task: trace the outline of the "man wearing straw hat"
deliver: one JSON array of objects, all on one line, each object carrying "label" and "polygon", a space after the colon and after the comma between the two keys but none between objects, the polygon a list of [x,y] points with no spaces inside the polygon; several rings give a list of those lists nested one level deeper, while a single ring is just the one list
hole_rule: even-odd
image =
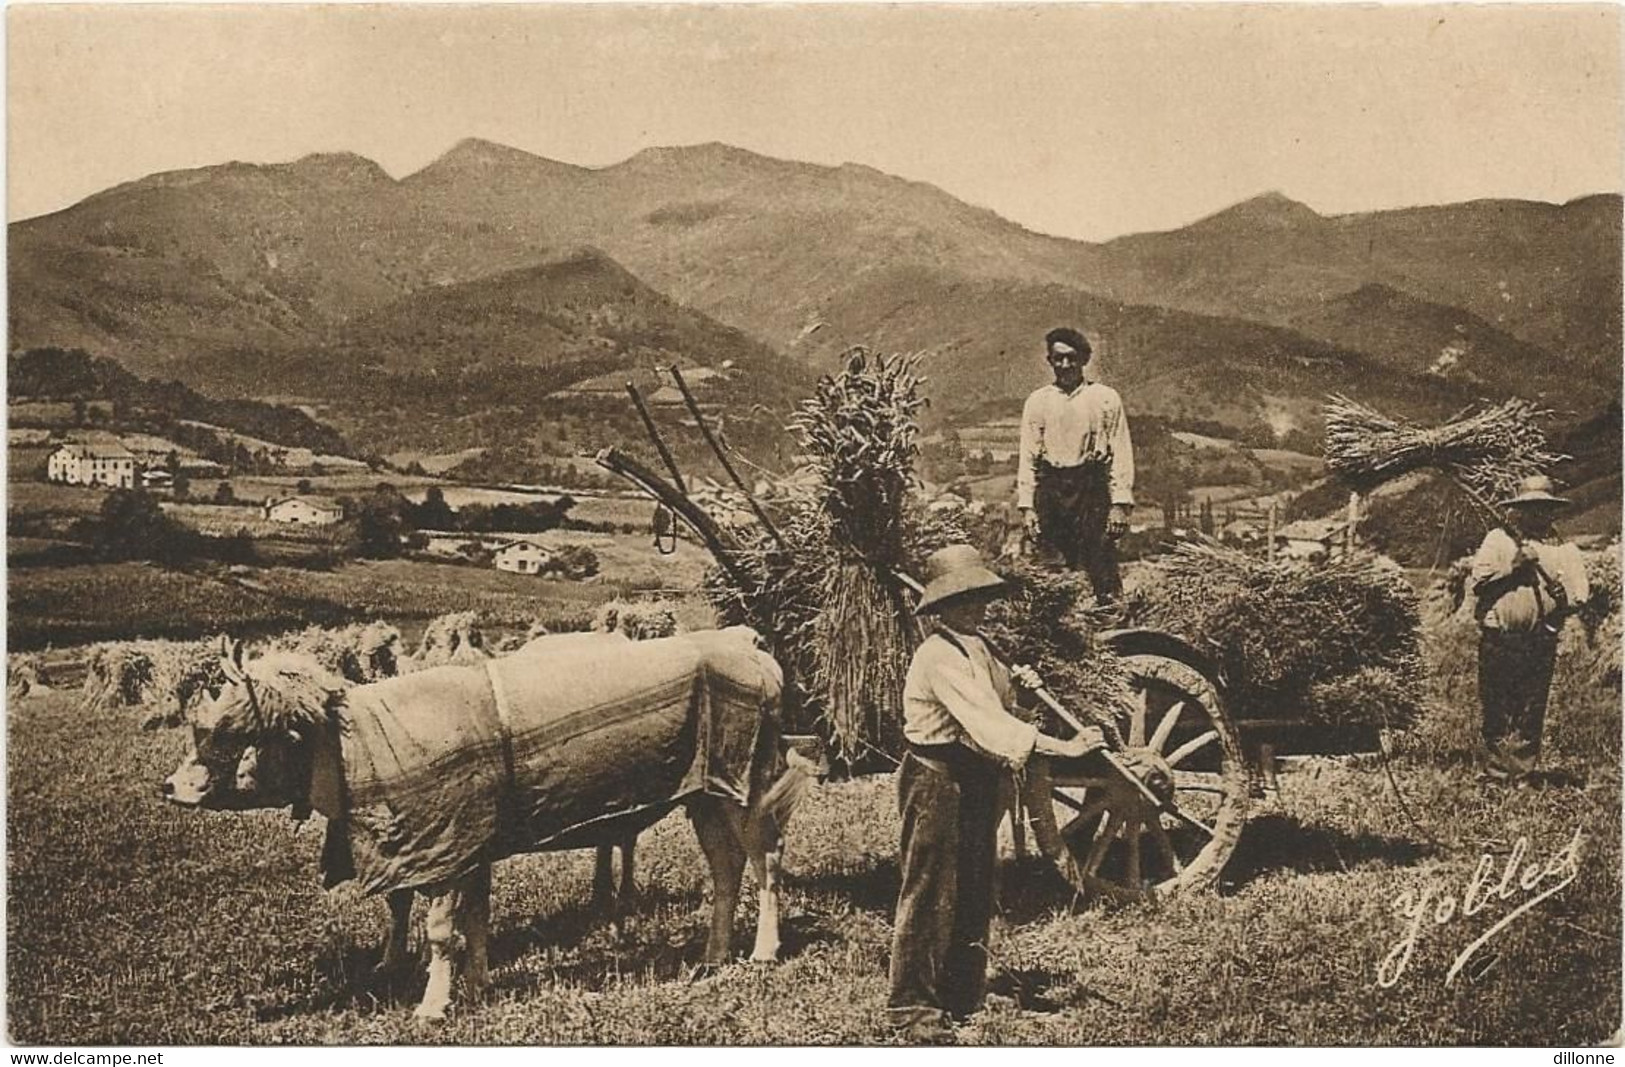
[{"label": "man wearing straw hat", "polygon": [[[1004,581],[985,567],[975,547],[955,544],[933,554],[926,562],[924,591],[915,611],[934,620],[934,631],[914,654],[904,689],[904,733],[908,747],[898,771],[899,805],[902,822],[899,863],[901,882],[889,975],[889,1014],[905,1041],[938,1044],[952,1039],[950,1020],[967,1018],[981,1006],[985,993],[988,932],[992,909],[1001,775],[1021,770],[1034,754],[1076,759],[1105,744],[1097,727],[1064,742],[1009,714],[1011,672],[998,663],[977,633],[989,604],[1003,593]],[[1026,667],[1014,669],[1023,684],[1036,688],[1037,678]]]},{"label": "man wearing straw hat", "polygon": [[1517,494],[1501,502],[1506,524],[1489,532],[1472,560],[1470,578],[1480,630],[1478,675],[1483,735],[1489,751],[1489,780],[1529,783],[1539,757],[1551,679],[1563,621],[1590,596],[1584,561],[1575,545],[1552,542],[1554,515],[1568,501],[1554,494],[1552,479],[1538,475],[1524,479]]},{"label": "man wearing straw hat", "polygon": [[1122,591],[1114,544],[1127,530],[1133,505],[1134,470],[1132,444],[1121,398],[1113,388],[1084,378],[1093,351],[1087,338],[1075,329],[1061,326],[1045,335],[1046,353],[1055,381],[1031,393],[1023,408],[1016,499],[1030,537],[1060,555],[1070,569],[1085,569],[1098,602],[1114,601]]}]

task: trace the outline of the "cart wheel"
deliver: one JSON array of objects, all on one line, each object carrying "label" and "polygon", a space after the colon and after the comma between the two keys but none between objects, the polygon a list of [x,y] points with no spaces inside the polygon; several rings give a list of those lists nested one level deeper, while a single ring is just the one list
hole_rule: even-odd
[{"label": "cart wheel", "polygon": [[1200,669],[1171,656],[1141,651],[1121,656],[1136,697],[1132,710],[1118,722],[1125,746],[1116,758],[1159,798],[1174,805],[1189,821],[1160,810],[1097,756],[1069,762],[1037,761],[1028,779],[1027,802],[1040,848],[1079,892],[1121,900],[1140,900],[1213,884],[1233,852],[1246,816],[1250,783],[1239,743],[1217,687]]}]

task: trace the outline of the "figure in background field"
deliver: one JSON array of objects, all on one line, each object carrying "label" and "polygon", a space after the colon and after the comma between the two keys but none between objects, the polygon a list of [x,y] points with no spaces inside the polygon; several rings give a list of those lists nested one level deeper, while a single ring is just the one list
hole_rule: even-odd
[{"label": "figure in background field", "polygon": [[1488,533],[1472,560],[1470,579],[1480,631],[1478,674],[1483,736],[1489,752],[1489,779],[1520,784],[1531,779],[1540,755],[1549,691],[1563,622],[1590,597],[1585,562],[1577,547],[1554,537],[1554,516],[1568,501],[1553,494],[1551,478],[1534,476],[1524,480],[1517,495],[1501,502],[1506,522]]},{"label": "figure in background field", "polygon": [[1133,504],[1134,461],[1127,419],[1119,393],[1103,383],[1086,380],[1085,370],[1093,353],[1088,339],[1074,328],[1060,327],[1046,334],[1046,353],[1055,381],[1031,393],[1023,409],[1017,481],[1017,504],[1029,535],[1042,547],[1059,554],[1069,568],[1086,570],[1098,602],[1114,602],[1122,592],[1115,543],[1127,531]]}]

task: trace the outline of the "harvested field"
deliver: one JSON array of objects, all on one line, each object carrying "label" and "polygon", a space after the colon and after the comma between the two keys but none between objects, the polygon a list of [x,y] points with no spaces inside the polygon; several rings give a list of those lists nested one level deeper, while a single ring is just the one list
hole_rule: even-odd
[{"label": "harvested field", "polygon": [[601,603],[640,588],[666,588],[679,578],[650,566],[642,582],[568,582],[468,566],[393,560],[353,562],[325,572],[277,565],[238,576],[209,571],[185,572],[137,562],[19,569],[10,574],[8,594],[10,648],[26,649],[141,637],[195,638],[220,632],[269,633],[315,623],[326,625],[378,617],[400,622],[462,611],[477,611],[494,624],[524,627],[539,617],[552,629],[585,628]]},{"label": "harvested field", "polygon": [[[889,1041],[883,1009],[898,831],[891,780],[886,775],[816,787],[792,825],[787,856],[787,959],[777,966],[736,965],[697,985],[684,980],[704,941],[703,864],[682,818],[663,821],[638,844],[641,895],[621,942],[588,906],[590,852],[521,857],[496,868],[492,999],[427,1036],[410,1019],[422,978],[390,985],[369,978],[386,912],[380,902],[317,888],[318,833],[296,831],[283,813],[187,813],[162,805],[155,786],[180,759],[182,732],[137,733],[128,719],[83,715],[73,693],[52,692],[15,703],[10,722],[9,1010],[12,1041],[54,1044],[452,1043],[865,1044]],[[1437,693],[1457,711],[1435,716],[1392,765],[1403,807],[1374,758],[1306,760],[1281,778],[1281,806],[1255,815],[1218,893],[1178,899],[1160,908],[1080,908],[1047,864],[1009,862],[991,949],[996,972],[990,1006],[959,1034],[964,1042],[1012,1044],[1385,1044],[1585,1045],[1608,1039],[1620,1019],[1620,785],[1617,700],[1563,681],[1552,719],[1552,763],[1569,776],[1539,790],[1499,792],[1473,782],[1471,685],[1444,674]],[[1395,900],[1430,886],[1459,893],[1483,855],[1501,864],[1518,838],[1543,862],[1579,831],[1587,834],[1574,880],[1496,935],[1471,977],[1444,984],[1452,959],[1511,905],[1426,930],[1402,975],[1385,989],[1376,973],[1406,931]],[[754,916],[750,893],[741,909],[741,949]],[[63,774],[60,753],[77,753],[73,774]]]}]

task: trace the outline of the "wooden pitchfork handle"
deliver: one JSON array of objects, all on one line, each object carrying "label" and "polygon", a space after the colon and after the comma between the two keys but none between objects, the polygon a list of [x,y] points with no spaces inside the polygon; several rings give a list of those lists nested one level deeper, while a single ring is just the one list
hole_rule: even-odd
[{"label": "wooden pitchfork handle", "polygon": [[759,503],[730,460],[726,452],[710,428],[702,410],[690,390],[677,365],[673,363],[669,370],[687,407],[693,416],[703,437],[737,488],[745,497],[754,514],[781,549],[786,552],[791,551],[790,546]]}]

